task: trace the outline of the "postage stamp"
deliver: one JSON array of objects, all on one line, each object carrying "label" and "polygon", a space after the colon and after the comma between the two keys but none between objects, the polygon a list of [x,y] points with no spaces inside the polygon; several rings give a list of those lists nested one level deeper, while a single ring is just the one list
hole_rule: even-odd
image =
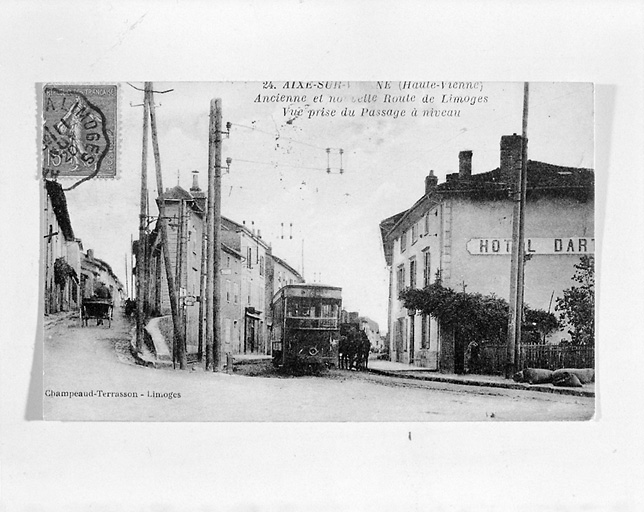
[{"label": "postage stamp", "polygon": [[43,146],[42,151],[43,177],[86,178],[92,177],[111,178],[116,177],[118,89],[118,85],[86,85],[48,84],[43,87]]}]

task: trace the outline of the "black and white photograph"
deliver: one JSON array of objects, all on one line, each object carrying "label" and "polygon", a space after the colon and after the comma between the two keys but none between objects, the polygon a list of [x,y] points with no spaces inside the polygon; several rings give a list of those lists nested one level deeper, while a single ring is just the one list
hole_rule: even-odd
[{"label": "black and white photograph", "polygon": [[6,0],[0,19],[0,212],[0,348],[0,511],[134,512],[464,511],[639,511],[644,507],[641,380],[644,227],[644,5],[639,0],[534,2],[446,0],[353,0],[189,1]]},{"label": "black and white photograph", "polygon": [[594,415],[594,104],[593,83],[506,83],[463,81],[264,81],[219,83],[43,84],[42,89],[43,136],[44,384],[44,419],[203,421],[503,421],[589,420]]}]

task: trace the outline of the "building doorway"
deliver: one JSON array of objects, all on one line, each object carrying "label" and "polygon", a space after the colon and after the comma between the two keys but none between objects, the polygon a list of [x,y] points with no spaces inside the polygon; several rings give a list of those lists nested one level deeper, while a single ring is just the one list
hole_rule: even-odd
[{"label": "building doorway", "polygon": [[396,322],[395,337],[395,349],[396,353],[395,362],[402,362],[403,344],[404,327],[404,323],[405,319],[403,318],[398,318]]},{"label": "building doorway", "polygon": [[246,319],[245,334],[244,353],[248,352],[252,353],[256,351],[256,321],[253,317],[247,316]]},{"label": "building doorway", "polygon": [[409,338],[409,364],[414,364],[415,344],[415,315],[410,315],[409,318],[410,329]]}]

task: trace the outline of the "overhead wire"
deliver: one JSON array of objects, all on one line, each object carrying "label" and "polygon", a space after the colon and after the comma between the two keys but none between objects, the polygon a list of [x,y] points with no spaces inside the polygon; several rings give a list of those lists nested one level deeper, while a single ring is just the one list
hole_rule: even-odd
[{"label": "overhead wire", "polygon": [[231,126],[235,126],[255,131],[269,135],[278,139],[282,139],[290,141],[299,144],[311,147],[319,150],[326,151],[327,149],[338,150],[338,151],[342,148],[326,147],[322,147],[312,144],[295,139],[282,135],[278,133],[277,134],[273,133],[254,127],[235,123],[231,123]]}]

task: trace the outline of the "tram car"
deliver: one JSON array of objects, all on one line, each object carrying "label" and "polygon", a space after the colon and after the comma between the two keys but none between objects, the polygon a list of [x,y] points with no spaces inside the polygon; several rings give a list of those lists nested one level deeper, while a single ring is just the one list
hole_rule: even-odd
[{"label": "tram car", "polygon": [[320,366],[336,366],[338,359],[338,344],[340,336],[340,316],[342,305],[341,288],[317,284],[291,284],[283,287],[275,295],[272,302],[273,320],[273,327],[271,332],[273,361],[276,366],[286,368],[310,368]]}]

